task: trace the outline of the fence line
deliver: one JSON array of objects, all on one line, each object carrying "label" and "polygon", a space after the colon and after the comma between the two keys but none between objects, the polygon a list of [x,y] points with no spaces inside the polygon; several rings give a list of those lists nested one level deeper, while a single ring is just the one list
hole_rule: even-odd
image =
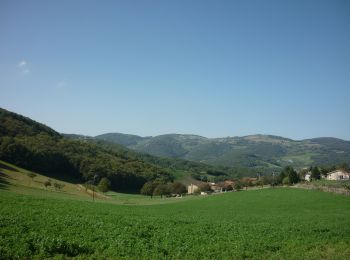
[{"label": "fence line", "polygon": [[313,190],[317,190],[325,192],[328,192],[350,196],[350,190],[348,190],[344,188],[337,187],[321,186],[309,184],[298,184],[293,187],[306,189]]}]

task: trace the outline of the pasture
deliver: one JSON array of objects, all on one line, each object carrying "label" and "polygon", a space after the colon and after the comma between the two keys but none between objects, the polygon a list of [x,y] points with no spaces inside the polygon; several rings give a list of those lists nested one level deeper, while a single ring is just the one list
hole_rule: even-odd
[{"label": "pasture", "polygon": [[151,205],[116,205],[107,201],[103,203],[80,200],[68,199],[64,196],[43,196],[39,194],[19,194],[11,190],[0,189],[0,254],[3,259],[18,258],[47,258],[51,257],[102,258],[192,259],[209,258],[219,259],[272,258],[350,259],[350,198],[334,194],[298,189],[278,188],[249,191],[235,192],[219,195],[180,200],[175,203],[167,203]]}]

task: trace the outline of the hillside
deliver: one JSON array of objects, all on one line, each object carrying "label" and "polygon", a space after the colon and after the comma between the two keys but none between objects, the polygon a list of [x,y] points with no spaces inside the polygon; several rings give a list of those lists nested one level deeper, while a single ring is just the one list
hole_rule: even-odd
[{"label": "hillside", "polygon": [[226,174],[227,168],[210,166],[205,164],[182,159],[162,158],[133,151],[121,145],[85,136],[73,134],[60,134],[47,126],[25,117],[0,108],[0,159],[24,168],[38,172],[48,176],[71,182],[97,182],[103,177],[108,177],[112,183],[112,189],[123,191],[139,191],[140,187],[147,181],[156,179],[161,182],[171,181],[176,178],[188,178],[192,176],[203,175],[219,172]]},{"label": "hillside", "polygon": [[84,182],[93,180],[97,182],[103,177],[108,177],[112,183],[112,188],[116,190],[138,191],[143,184],[147,181],[157,179],[166,181],[170,181],[174,178],[172,169],[145,162],[145,161],[132,154],[128,154],[127,150],[120,146],[118,150],[101,145],[96,142],[83,139],[77,140],[66,138],[52,129],[44,125],[22,116],[0,108],[0,159],[24,168],[38,172],[47,176],[69,181],[72,182],[79,180]]},{"label": "hillside", "polygon": [[[159,136],[143,138],[133,136],[133,142],[129,142],[126,146],[131,149],[142,152],[164,157],[180,158],[204,163],[214,165],[219,165],[229,167],[242,167],[254,169],[277,169],[287,165],[291,165],[297,168],[306,167],[312,165],[328,165],[341,163],[345,162],[350,164],[350,142],[334,138],[319,138],[303,140],[298,141],[276,136],[268,135],[254,135],[241,137],[209,138],[193,135],[168,134]],[[104,134],[94,138],[121,144],[127,143],[129,136],[121,134]],[[112,138],[116,136],[119,138]]]}]

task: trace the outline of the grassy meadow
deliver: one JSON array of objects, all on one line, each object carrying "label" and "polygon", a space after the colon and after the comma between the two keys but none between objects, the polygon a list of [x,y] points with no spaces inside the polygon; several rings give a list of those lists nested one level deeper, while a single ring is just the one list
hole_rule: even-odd
[{"label": "grassy meadow", "polygon": [[310,190],[286,188],[275,188],[227,193],[209,196],[189,196],[182,198],[150,198],[138,195],[108,192],[92,203],[91,196],[83,190],[77,188],[77,184],[64,183],[62,190],[46,189],[42,184],[46,177],[38,175],[32,180],[23,169],[2,162],[1,171],[0,202],[0,259],[53,258],[108,259],[113,258],[162,259],[166,258],[181,259],[198,259],[202,258],[223,259],[263,258],[276,259],[286,258],[299,259],[350,259],[350,197]]}]

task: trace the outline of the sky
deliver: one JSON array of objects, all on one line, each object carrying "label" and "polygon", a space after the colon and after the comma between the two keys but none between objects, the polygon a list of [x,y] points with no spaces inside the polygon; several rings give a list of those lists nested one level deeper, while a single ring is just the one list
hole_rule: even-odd
[{"label": "sky", "polygon": [[0,0],[0,107],[29,117],[45,124],[60,132],[81,134],[93,136],[109,132],[116,132],[150,136],[169,133],[196,134],[208,137],[243,136],[253,134],[270,134],[296,139],[330,136],[350,140],[350,0],[319,0],[263,1],[259,0],[223,1],[219,0],[135,1],[78,1],[15,1]]}]

